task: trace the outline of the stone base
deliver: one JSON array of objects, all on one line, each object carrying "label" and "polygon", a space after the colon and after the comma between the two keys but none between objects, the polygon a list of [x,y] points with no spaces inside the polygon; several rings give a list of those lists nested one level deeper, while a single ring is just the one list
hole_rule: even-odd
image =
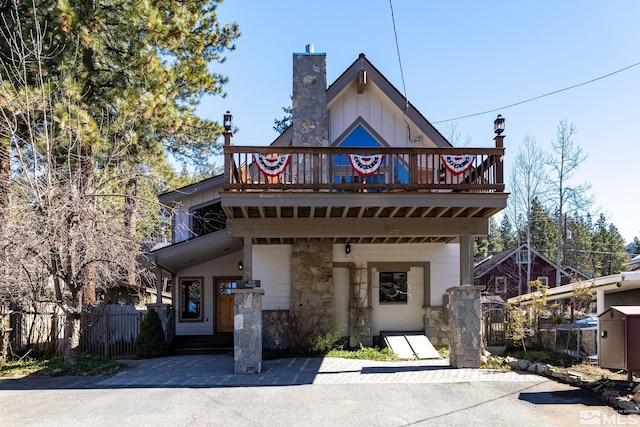
[{"label": "stone base", "polygon": [[449,323],[444,321],[444,310],[448,309],[444,307],[425,307],[425,321],[424,332],[427,337],[434,346],[449,346]]},{"label": "stone base", "polygon": [[481,364],[482,349],[481,328],[481,319],[482,315],[480,293],[483,288],[482,286],[465,285],[447,289],[449,296],[449,305],[450,309],[449,320],[450,337],[449,335],[450,362],[451,366],[458,368],[479,368]]},{"label": "stone base", "polygon": [[262,296],[264,293],[264,289],[234,289],[231,291],[234,296],[234,373],[239,374],[244,374],[261,373],[262,355]]}]

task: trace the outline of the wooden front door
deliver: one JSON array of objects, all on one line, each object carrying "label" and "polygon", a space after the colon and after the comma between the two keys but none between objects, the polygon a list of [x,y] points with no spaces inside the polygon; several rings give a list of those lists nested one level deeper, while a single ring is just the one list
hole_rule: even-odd
[{"label": "wooden front door", "polygon": [[236,288],[239,278],[223,278],[219,279],[216,279],[215,285],[216,291],[216,333],[233,332],[234,322],[234,296],[231,292],[231,289]]}]

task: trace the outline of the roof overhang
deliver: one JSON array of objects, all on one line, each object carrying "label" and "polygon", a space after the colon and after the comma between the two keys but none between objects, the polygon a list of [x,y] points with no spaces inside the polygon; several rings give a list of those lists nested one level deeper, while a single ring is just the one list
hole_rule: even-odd
[{"label": "roof overhang", "polygon": [[[615,293],[640,288],[640,271],[633,271],[631,272],[625,272],[613,275],[596,278],[548,289],[546,297],[548,301],[570,298],[574,296],[574,288],[579,287],[588,289],[592,294],[596,294],[599,290],[606,294],[611,293]],[[514,303],[519,302],[526,305],[531,304],[534,297],[540,298],[539,292],[534,292],[515,297],[509,299],[508,302]]]},{"label": "roof overhang", "polygon": [[189,267],[242,250],[242,243],[241,239],[229,237],[226,229],[214,233],[170,245],[150,252],[148,256],[153,263],[173,274],[175,274]]}]

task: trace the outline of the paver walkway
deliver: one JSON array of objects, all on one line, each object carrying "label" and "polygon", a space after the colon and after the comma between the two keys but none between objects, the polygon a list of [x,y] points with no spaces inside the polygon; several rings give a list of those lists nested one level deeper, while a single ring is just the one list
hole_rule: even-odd
[{"label": "paver walkway", "polygon": [[263,373],[241,375],[233,373],[233,357],[226,355],[203,355],[201,356],[174,356],[155,359],[127,361],[130,367],[109,378],[99,381],[95,386],[102,387],[169,387],[188,386],[192,387],[231,386],[268,386],[316,384],[430,383],[452,383],[485,381],[532,382],[540,382],[546,379],[537,375],[519,372],[475,369],[455,369],[450,367],[447,360],[435,360],[388,362],[334,358],[289,358],[263,361]]}]

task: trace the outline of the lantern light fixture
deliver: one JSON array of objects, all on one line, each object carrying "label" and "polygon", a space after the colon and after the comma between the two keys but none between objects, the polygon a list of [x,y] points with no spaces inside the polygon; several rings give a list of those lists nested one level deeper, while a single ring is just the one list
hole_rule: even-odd
[{"label": "lantern light fixture", "polygon": [[494,131],[497,135],[501,135],[503,132],[505,128],[505,119],[499,114],[495,120],[494,123]]},{"label": "lantern light fixture", "polygon": [[237,266],[238,270],[243,270],[244,267],[243,264],[242,260],[239,261]]},{"label": "lantern light fixture", "polygon": [[233,117],[229,110],[223,116],[223,125],[225,132],[231,132],[232,127],[232,123]]}]

